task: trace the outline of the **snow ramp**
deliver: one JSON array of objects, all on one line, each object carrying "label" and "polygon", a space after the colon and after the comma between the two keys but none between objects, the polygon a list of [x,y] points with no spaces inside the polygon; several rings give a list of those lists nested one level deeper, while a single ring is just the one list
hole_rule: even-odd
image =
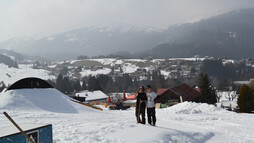
[{"label": "snow ramp", "polygon": [[95,111],[95,109],[91,109],[91,108],[80,105],[71,101],[69,97],[57,90],[53,88],[42,89],[40,88],[36,88],[32,89],[25,89],[9,90],[5,92],[2,92],[0,96],[0,108],[4,109],[21,111],[40,111],[42,110],[51,112],[64,113],[77,113],[83,111]]}]

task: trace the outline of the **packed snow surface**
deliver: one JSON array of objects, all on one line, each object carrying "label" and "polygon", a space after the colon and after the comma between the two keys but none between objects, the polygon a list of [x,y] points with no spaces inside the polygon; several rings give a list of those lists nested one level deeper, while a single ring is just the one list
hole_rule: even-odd
[{"label": "packed snow surface", "polygon": [[[46,95],[39,91],[34,92],[27,90],[19,90],[6,93],[2,93],[0,96],[1,105],[0,112],[1,113],[5,111],[18,123],[26,123],[45,124],[49,123],[53,125],[53,141],[56,143],[92,143],[100,142],[107,143],[117,143],[121,142],[125,143],[146,142],[167,143],[165,142],[196,143],[201,143],[205,142],[212,143],[220,143],[231,142],[235,143],[246,142],[254,142],[254,129],[253,114],[239,114],[205,104],[184,102],[168,108],[162,109],[156,109],[157,119],[156,127],[148,125],[137,124],[135,116],[135,108],[131,108],[128,110],[109,110],[105,107],[103,111],[99,111],[85,107],[81,107],[68,101],[68,98],[62,95],[60,96],[57,91],[49,91],[53,94]],[[11,123],[6,119],[4,115],[0,114],[0,128],[7,126],[11,126]],[[39,93],[37,97],[34,93]],[[49,96],[52,101],[48,100]],[[32,97],[33,93],[36,97]],[[37,100],[41,100],[41,104]],[[52,105],[53,101],[56,105]],[[62,112],[67,110],[69,112]],[[47,104],[46,102],[51,102]],[[60,107],[65,109],[60,109]]]},{"label": "packed snow surface", "polygon": [[175,105],[170,108],[166,108],[165,110],[167,110],[173,113],[178,114],[210,114],[217,113],[215,112],[221,113],[225,111],[226,113],[226,111],[221,108],[217,107],[214,107],[214,105],[211,105],[199,103],[183,102],[185,103]]},{"label": "packed snow surface", "polygon": [[9,109],[19,111],[45,111],[61,113],[78,113],[78,110],[75,108],[80,106],[82,105],[78,105],[70,100],[70,98],[59,91],[53,88],[48,88],[46,89],[23,89],[11,90],[3,91],[0,96],[0,108],[5,109]]}]

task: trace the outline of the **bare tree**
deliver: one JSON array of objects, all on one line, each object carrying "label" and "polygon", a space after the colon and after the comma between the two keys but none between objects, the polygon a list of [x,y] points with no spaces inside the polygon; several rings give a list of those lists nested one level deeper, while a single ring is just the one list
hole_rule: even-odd
[{"label": "bare tree", "polygon": [[222,97],[222,93],[217,90],[216,89],[216,94],[217,102],[220,103],[220,98]]},{"label": "bare tree", "polygon": [[226,99],[230,100],[228,101],[233,101],[237,96],[236,91],[230,91],[232,92],[228,92],[226,96]]},{"label": "bare tree", "polygon": [[237,97],[236,91],[232,91],[231,93],[231,97],[232,101]]},{"label": "bare tree", "polygon": [[230,101],[231,101],[231,92],[227,92],[226,96],[224,97],[227,99]]}]

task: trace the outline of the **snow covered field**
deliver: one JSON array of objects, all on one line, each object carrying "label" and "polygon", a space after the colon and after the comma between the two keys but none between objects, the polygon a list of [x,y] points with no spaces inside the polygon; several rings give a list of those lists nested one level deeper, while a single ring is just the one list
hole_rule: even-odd
[{"label": "snow covered field", "polygon": [[[173,142],[187,143],[192,142],[199,143],[208,142],[212,143],[217,142],[221,143],[230,142],[236,143],[243,142],[254,142],[254,114],[239,114],[218,108],[211,105],[185,102],[165,109],[156,109],[157,115],[157,126],[155,127],[148,125],[137,124],[134,114],[135,110],[134,108],[124,111],[113,111],[105,109],[102,111],[95,110],[69,101],[69,98],[54,89],[49,90],[41,89],[37,90],[27,89],[21,89],[23,90],[9,91],[0,94],[0,127],[12,125],[2,113],[5,111],[18,123],[51,123],[53,126],[53,139],[55,143],[63,143],[67,142],[76,143],[84,143],[98,142],[109,143],[113,142],[117,143],[122,142],[130,143],[137,142],[153,142],[160,143]],[[45,95],[46,91],[49,95]]]},{"label": "snow covered field", "polygon": [[28,77],[35,77],[40,78],[45,80],[50,79],[55,79],[55,76],[51,75],[51,72],[46,70],[40,69],[34,69],[33,70],[32,65],[19,64],[19,68],[8,68],[8,66],[4,64],[0,64],[0,81],[2,81],[7,85],[5,86],[10,85],[19,80]]}]

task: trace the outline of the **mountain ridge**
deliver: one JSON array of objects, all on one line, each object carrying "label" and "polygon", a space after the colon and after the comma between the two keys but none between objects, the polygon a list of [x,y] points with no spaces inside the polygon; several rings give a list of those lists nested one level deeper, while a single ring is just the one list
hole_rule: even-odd
[{"label": "mountain ridge", "polygon": [[[104,26],[77,29],[35,40],[31,39],[23,43],[22,42],[18,52],[39,56],[54,60],[61,60],[76,59],[77,56],[84,55],[91,57],[101,55],[115,55],[120,54],[121,51],[127,51],[129,57],[140,57],[149,56],[161,58],[174,57],[191,57],[194,55],[219,57],[220,56],[228,56],[232,58],[247,57],[254,57],[246,50],[254,51],[250,48],[254,46],[253,40],[254,34],[253,26],[254,24],[254,9],[252,8],[231,12],[205,19],[198,21],[200,22],[189,23],[171,26],[166,29],[158,29],[150,27],[151,28],[144,29],[137,27],[125,26],[127,27],[102,27]],[[4,42],[0,43],[0,48],[5,48],[12,49],[10,46],[12,42],[8,41],[9,43]],[[17,45],[12,47],[17,49]],[[243,49],[242,51],[238,49]]]}]

